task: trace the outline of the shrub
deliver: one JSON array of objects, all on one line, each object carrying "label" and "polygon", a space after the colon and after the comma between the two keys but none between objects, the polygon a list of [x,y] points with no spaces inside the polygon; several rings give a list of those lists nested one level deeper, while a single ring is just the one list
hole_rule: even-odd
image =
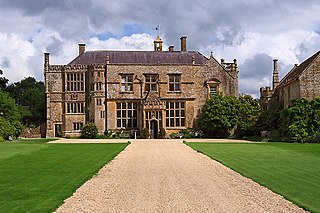
[{"label": "shrub", "polygon": [[144,128],[142,132],[142,138],[148,139],[149,137],[149,129],[148,128]]},{"label": "shrub", "polygon": [[164,128],[162,127],[161,127],[158,133],[158,138],[163,139],[165,138],[166,134],[166,132]]},{"label": "shrub", "polygon": [[83,127],[81,131],[81,135],[80,138],[92,139],[96,138],[98,133],[98,129],[94,123],[89,123],[87,124]]}]

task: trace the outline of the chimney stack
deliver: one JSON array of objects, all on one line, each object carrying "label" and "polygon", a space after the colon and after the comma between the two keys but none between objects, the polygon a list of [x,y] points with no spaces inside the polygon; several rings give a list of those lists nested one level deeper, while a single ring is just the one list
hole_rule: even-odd
[{"label": "chimney stack", "polygon": [[273,61],[274,63],[273,78],[273,89],[275,89],[279,84],[279,80],[278,65],[278,59],[274,59]]},{"label": "chimney stack", "polygon": [[172,52],[174,51],[174,46],[172,45],[169,46],[169,51]]},{"label": "chimney stack", "polygon": [[85,52],[85,45],[87,44],[78,44],[79,46],[79,55],[80,55]]},{"label": "chimney stack", "polygon": [[187,36],[183,36],[180,38],[181,42],[181,50],[182,52],[186,52],[187,50],[186,46],[186,42]]}]

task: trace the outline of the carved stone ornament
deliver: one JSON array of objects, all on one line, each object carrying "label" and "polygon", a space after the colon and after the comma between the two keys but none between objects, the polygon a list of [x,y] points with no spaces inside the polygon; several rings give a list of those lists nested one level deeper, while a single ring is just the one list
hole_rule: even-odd
[{"label": "carved stone ornament", "polygon": [[72,101],[73,100],[77,100],[78,98],[78,94],[76,93],[72,93],[71,96]]}]

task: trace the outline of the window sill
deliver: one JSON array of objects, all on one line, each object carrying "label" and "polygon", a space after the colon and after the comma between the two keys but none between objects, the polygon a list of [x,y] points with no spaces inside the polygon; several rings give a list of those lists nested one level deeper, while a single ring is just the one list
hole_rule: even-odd
[{"label": "window sill", "polygon": [[183,92],[180,91],[167,91],[168,94],[179,94]]},{"label": "window sill", "polygon": [[135,92],[131,91],[120,91],[120,94],[133,94]]}]

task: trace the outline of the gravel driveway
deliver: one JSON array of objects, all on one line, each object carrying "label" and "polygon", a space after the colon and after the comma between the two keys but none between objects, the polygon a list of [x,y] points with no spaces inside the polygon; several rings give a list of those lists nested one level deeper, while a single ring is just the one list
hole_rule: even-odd
[{"label": "gravel driveway", "polygon": [[98,174],[88,181],[75,192],[73,196],[67,199],[57,212],[304,212],[304,211],[275,193],[242,176],[219,163],[193,150],[181,142],[133,142],[111,162],[103,167]]}]

